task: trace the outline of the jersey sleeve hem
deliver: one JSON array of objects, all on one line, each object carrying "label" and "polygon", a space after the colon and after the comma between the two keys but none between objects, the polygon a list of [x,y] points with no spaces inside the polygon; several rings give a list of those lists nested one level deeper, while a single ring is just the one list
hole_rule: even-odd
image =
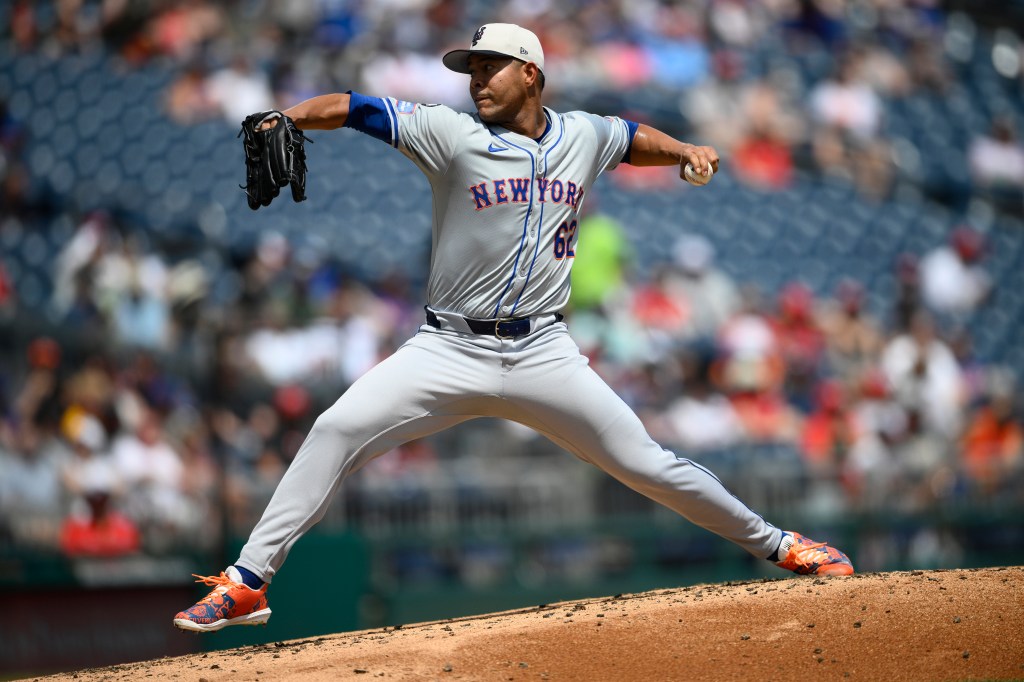
[{"label": "jersey sleeve hem", "polygon": [[350,96],[349,111],[344,126],[357,130],[396,147],[398,146],[398,128],[394,110],[387,98],[371,97],[351,91],[347,91]]},{"label": "jersey sleeve hem", "polygon": [[626,119],[622,119],[627,128],[628,141],[625,153],[622,158],[621,162],[629,164],[631,160],[631,153],[633,141],[639,127],[639,123]]}]

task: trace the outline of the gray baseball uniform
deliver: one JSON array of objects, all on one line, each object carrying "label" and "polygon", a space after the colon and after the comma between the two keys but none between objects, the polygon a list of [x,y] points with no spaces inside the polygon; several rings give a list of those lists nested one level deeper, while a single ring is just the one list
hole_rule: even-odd
[{"label": "gray baseball uniform", "polygon": [[373,458],[401,444],[476,417],[500,417],[527,425],[583,460],[597,466],[625,484],[762,558],[778,548],[782,533],[729,493],[712,472],[655,444],[631,409],[597,376],[570,337],[558,311],[568,302],[579,212],[598,175],[628,158],[636,123],[579,112],[560,114],[545,108],[549,128],[538,141],[444,107],[352,94],[346,124],[396,147],[428,177],[433,193],[433,235],[426,324],[404,345],[353,384],[338,401],[318,418],[236,562],[270,582],[293,544],[319,520],[343,480]]}]

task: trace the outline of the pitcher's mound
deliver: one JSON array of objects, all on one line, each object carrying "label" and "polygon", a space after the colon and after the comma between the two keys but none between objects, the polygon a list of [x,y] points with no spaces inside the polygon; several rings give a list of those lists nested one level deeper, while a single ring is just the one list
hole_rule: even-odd
[{"label": "pitcher's mound", "polygon": [[1024,680],[1024,567],[860,574],[841,578],[808,577],[696,586],[540,606],[511,612],[350,633],[83,671],[52,678],[83,681],[116,680],[325,680],[378,678],[404,680],[731,680]]}]

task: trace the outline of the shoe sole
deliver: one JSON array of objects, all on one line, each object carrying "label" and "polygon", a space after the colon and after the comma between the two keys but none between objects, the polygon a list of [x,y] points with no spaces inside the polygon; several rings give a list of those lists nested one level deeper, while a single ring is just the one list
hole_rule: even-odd
[{"label": "shoe sole", "polygon": [[221,619],[212,623],[206,624],[197,623],[187,619],[173,619],[174,626],[182,630],[194,632],[210,632],[217,631],[225,627],[235,625],[265,625],[269,619],[272,611],[268,608],[245,615],[230,619]]},{"label": "shoe sole", "polygon": [[844,576],[853,574],[854,570],[852,566],[843,564],[836,564],[834,565],[826,566],[819,569],[816,573],[818,575],[823,575]]}]

